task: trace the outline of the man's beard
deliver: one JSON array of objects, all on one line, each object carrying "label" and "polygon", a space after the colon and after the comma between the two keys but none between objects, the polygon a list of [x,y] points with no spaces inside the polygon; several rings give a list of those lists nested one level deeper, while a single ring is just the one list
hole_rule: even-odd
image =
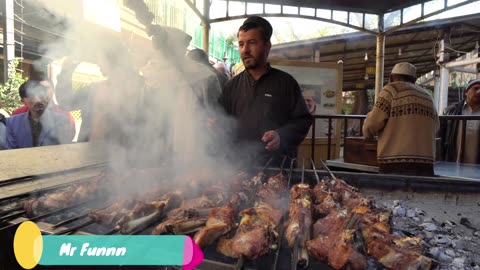
[{"label": "man's beard", "polygon": [[244,63],[245,69],[255,69],[259,66],[258,65],[257,61],[253,58],[248,59],[250,60],[249,64],[246,64],[244,60]]}]

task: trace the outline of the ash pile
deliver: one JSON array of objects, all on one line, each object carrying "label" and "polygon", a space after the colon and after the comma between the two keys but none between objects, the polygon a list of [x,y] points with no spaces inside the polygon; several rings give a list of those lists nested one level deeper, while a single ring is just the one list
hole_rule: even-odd
[{"label": "ash pile", "polygon": [[480,226],[473,224],[468,217],[464,217],[461,212],[455,210],[456,222],[446,218],[438,217],[437,213],[446,214],[450,209],[446,209],[439,205],[437,210],[424,211],[422,208],[416,207],[407,201],[393,200],[380,202],[382,208],[390,209],[393,212],[392,223],[393,234],[402,237],[417,237],[422,239],[421,243],[427,250],[427,256],[435,260],[437,264],[434,269],[446,270],[449,269],[469,269],[476,270],[480,269]]}]

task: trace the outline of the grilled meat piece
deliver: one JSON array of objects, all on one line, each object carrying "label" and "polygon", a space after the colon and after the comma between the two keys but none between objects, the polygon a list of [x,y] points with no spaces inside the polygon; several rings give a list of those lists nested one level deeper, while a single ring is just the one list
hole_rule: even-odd
[{"label": "grilled meat piece", "polygon": [[209,215],[205,226],[194,236],[194,240],[197,245],[202,249],[209,245],[219,238],[220,236],[225,234],[231,230],[235,225],[235,210],[231,203],[229,203],[222,207],[216,208],[211,211]]},{"label": "grilled meat piece", "polygon": [[365,257],[354,248],[352,238],[357,236],[356,247],[360,243],[372,257],[388,269],[430,269],[432,260],[420,254],[423,250],[419,238],[400,237],[389,234],[389,223],[391,216],[391,212],[372,208],[372,202],[368,199],[361,196],[358,191],[339,178],[331,181],[319,184],[314,189],[316,209],[320,214],[329,213],[326,217],[318,220],[314,226],[314,234],[316,238],[307,242],[307,249],[310,255],[315,257],[321,261],[326,262],[336,269],[366,269]]},{"label": "grilled meat piece", "polygon": [[199,197],[183,201],[180,207],[181,208],[212,208],[217,206],[214,202],[207,197],[206,196],[203,196]]},{"label": "grilled meat piece", "polygon": [[89,215],[91,217],[98,223],[104,225],[113,225],[125,215],[127,215],[130,210],[134,207],[137,202],[132,199],[121,200],[116,202],[110,206],[104,209],[90,212]]},{"label": "grilled meat piece", "polygon": [[167,220],[163,222],[158,225],[153,229],[152,234],[156,235],[165,234],[174,234],[178,235],[185,234],[189,234],[198,231],[201,227],[205,226],[207,219],[206,217],[196,217],[194,218],[183,219],[177,220]]},{"label": "grilled meat piece", "polygon": [[271,205],[277,209],[285,209],[287,203],[288,197],[286,196],[287,188],[288,181],[282,173],[277,174],[277,175],[270,177],[264,185],[258,189],[257,196],[259,197],[258,201],[267,203]]},{"label": "grilled meat piece", "polygon": [[315,237],[322,236],[326,236],[332,234],[338,234],[342,232],[346,228],[348,221],[348,216],[345,210],[335,211],[331,213],[324,218],[320,219],[314,224],[313,229],[313,236]]},{"label": "grilled meat piece", "polygon": [[[315,212],[317,215],[321,217],[326,216],[331,213],[338,210],[339,206],[335,201],[333,197],[329,194],[328,193],[325,197],[324,195],[323,201],[322,201],[314,206]],[[320,200],[315,200],[318,201]]]},{"label": "grilled meat piece", "polygon": [[316,185],[315,185],[313,189],[314,201],[315,204],[321,203],[329,193],[329,189],[327,184],[325,182],[321,182]]},{"label": "grilled meat piece", "polygon": [[128,214],[124,216],[117,223],[117,225],[120,229],[120,233],[127,234],[138,228],[143,226],[145,227],[154,222],[163,216],[165,212],[171,209],[176,208],[180,205],[182,198],[179,192],[171,192],[166,194],[159,200],[154,201],[150,202],[138,202],[132,210]]},{"label": "grilled meat piece", "polygon": [[225,204],[228,200],[231,193],[230,192],[226,186],[217,186],[217,185],[209,188],[204,191],[202,195],[210,200],[216,206]]},{"label": "grilled meat piece", "polygon": [[286,229],[285,234],[289,247],[292,248],[297,237],[304,239],[306,235],[299,235],[301,226],[308,231],[312,224],[312,209],[311,211],[312,203],[312,192],[308,184],[298,184],[293,186],[290,192],[291,196],[291,200],[289,206],[289,217],[285,225]]},{"label": "grilled meat piece", "polygon": [[170,211],[167,215],[167,219],[159,224],[153,229],[152,234],[158,235],[161,234],[177,234],[176,232],[191,230],[194,231],[200,227],[205,225],[208,216],[210,212],[213,208],[178,208]]},{"label": "grilled meat piece", "polygon": [[305,248],[305,242],[310,239],[310,230],[312,223],[312,207],[313,193],[308,184],[297,184],[292,187],[290,191],[291,200],[289,206],[289,218],[285,225],[286,228],[285,235],[290,249],[294,249],[295,242],[298,241],[299,252],[297,261],[302,263],[304,265],[308,265],[308,254]]},{"label": "grilled meat piece", "polygon": [[270,177],[267,181],[260,189],[257,193],[258,197],[259,195],[261,199],[267,201],[273,198],[277,198],[283,196],[286,190],[287,190],[287,186],[288,182],[284,175],[281,173],[277,174],[277,175]]},{"label": "grilled meat piece", "polygon": [[248,259],[256,259],[267,253],[271,248],[276,247],[276,242],[278,238],[278,233],[276,230],[283,215],[282,211],[280,211],[265,203],[260,203],[259,205],[253,208],[245,209],[239,213],[242,218],[236,234],[232,239],[221,239],[217,247],[217,251],[227,256],[238,258],[243,255]]},{"label": "grilled meat piece", "polygon": [[417,238],[403,237],[393,236],[384,230],[382,223],[374,223],[362,229],[362,234],[366,244],[368,253],[377,260],[384,266],[389,269],[430,269],[432,261],[419,253],[424,251],[420,243],[421,239]]},{"label": "grilled meat piece", "polygon": [[167,216],[167,220],[176,220],[193,218],[198,217],[204,217],[208,216],[208,215],[213,208],[197,208],[199,209],[193,208],[177,208],[168,212]]},{"label": "grilled meat piece", "polygon": [[26,213],[26,216],[30,218],[45,213],[57,210],[63,208],[95,198],[102,187],[101,181],[95,180],[74,185],[70,187],[50,193],[44,195],[38,198],[29,200],[24,203],[24,209]]},{"label": "grilled meat piece", "polygon": [[347,209],[352,209],[363,206],[364,207],[372,207],[372,203],[369,199],[353,195],[355,196],[351,196],[348,200],[343,200],[342,198],[342,207],[343,207]]},{"label": "grilled meat piece", "polygon": [[350,243],[351,239],[351,230],[339,233],[332,233],[325,236],[319,236],[312,240],[306,242],[306,247],[309,255],[322,262],[327,263],[335,269],[365,270],[367,266],[367,262],[365,257],[354,249],[352,247]]}]

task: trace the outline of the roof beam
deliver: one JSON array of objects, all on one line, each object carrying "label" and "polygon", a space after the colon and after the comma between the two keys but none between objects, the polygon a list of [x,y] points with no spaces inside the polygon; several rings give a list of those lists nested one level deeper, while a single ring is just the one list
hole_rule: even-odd
[{"label": "roof beam", "polygon": [[[323,18],[297,14],[271,13],[265,13],[261,14],[254,14],[263,17],[270,17],[293,18],[300,18],[320,21],[335,24],[346,27],[351,28],[363,32],[373,35],[377,35],[377,32],[360,27],[350,24],[337,21],[330,19],[325,19]],[[218,18],[208,20],[211,23],[215,23],[227,21],[240,19],[247,18],[251,14],[242,14],[244,15],[233,16],[229,16]]]},{"label": "roof beam", "polygon": [[[414,49],[406,50],[402,50],[402,54],[414,53],[419,51],[432,50],[433,46],[437,39],[429,39],[431,40],[416,41],[412,41],[408,43],[404,43],[392,44],[386,47],[385,51],[390,51],[385,53],[386,57],[394,55],[398,55],[398,51],[396,49],[403,46],[407,47],[410,46],[432,43],[431,46]],[[330,57],[338,56],[338,59],[324,60],[325,61],[336,61],[341,58],[344,61],[359,59],[364,59],[364,49],[354,49],[342,51],[342,50],[331,52],[321,53],[321,57],[322,59]],[[467,43],[474,41],[479,37],[478,33],[472,33],[470,34],[456,37],[452,37],[452,41],[456,41],[454,40],[467,37],[473,37],[467,41],[463,40],[457,40],[456,42],[452,42],[452,46],[463,45],[462,47],[467,46],[468,48],[469,44]],[[304,54],[293,56],[289,56],[285,53],[283,53],[282,56],[291,60],[297,60],[306,58],[312,56],[309,54]],[[346,58],[341,56],[345,53],[346,54],[351,54],[358,53],[358,56],[354,56]],[[271,51],[273,51],[272,55],[275,55],[275,49]],[[280,51],[276,51],[277,55]]]},{"label": "roof beam", "polygon": [[[438,10],[438,11],[433,12],[426,15],[423,14],[419,17],[405,23],[400,22],[400,25],[397,26],[389,29],[385,32],[386,36],[400,29],[414,24],[425,19],[442,13],[446,11],[454,9],[472,3],[479,1],[477,0],[468,0],[463,2],[447,7],[447,2],[446,0],[443,8]],[[427,1],[426,1],[422,3],[421,2],[422,8],[423,11],[423,7]]]},{"label": "roof beam", "polygon": [[[194,12],[200,19],[202,23],[206,23],[208,21],[206,17],[199,11],[195,4],[190,1],[192,0],[184,0],[187,4]],[[208,0],[202,0],[205,1],[210,1]]]}]

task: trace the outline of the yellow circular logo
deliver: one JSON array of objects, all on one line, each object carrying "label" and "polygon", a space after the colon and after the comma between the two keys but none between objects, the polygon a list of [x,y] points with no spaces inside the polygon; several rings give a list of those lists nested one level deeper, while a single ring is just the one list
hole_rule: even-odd
[{"label": "yellow circular logo", "polygon": [[31,269],[35,267],[38,263],[42,255],[43,247],[43,241],[40,229],[38,227],[35,223],[30,221],[26,221],[21,224],[17,229],[14,238],[13,246],[16,259],[20,266],[26,269]]}]

